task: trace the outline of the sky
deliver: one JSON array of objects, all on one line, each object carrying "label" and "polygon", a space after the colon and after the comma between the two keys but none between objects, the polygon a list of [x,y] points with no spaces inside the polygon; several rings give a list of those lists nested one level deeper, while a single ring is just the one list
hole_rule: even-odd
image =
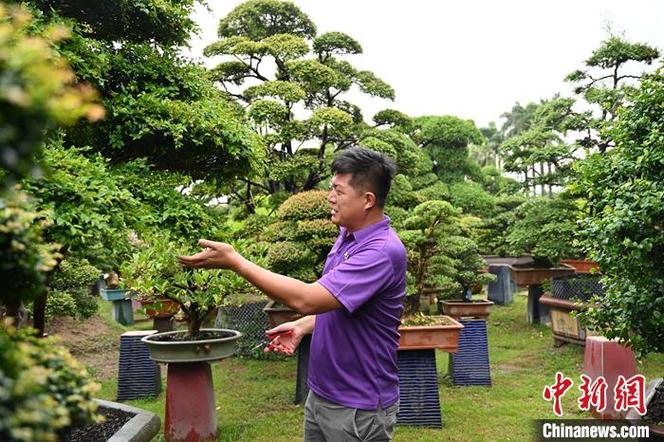
[{"label": "sky", "polygon": [[[366,96],[353,90],[348,100],[360,105],[367,121],[379,110],[392,107],[411,116],[430,115],[453,115],[474,121],[480,128],[495,120],[500,125],[500,115],[519,101],[522,105],[558,94],[570,95],[570,87],[563,80],[567,74],[582,67],[583,63],[608,35],[608,28],[631,41],[646,43],[664,51],[664,0],[558,0],[554,1],[480,0],[449,1],[435,0],[295,0],[295,4],[316,24],[319,33],[338,31],[350,35],[362,45],[364,53],[345,57],[358,68],[370,70],[396,89],[395,102]],[[208,0],[210,11],[200,6],[193,17],[201,28],[200,36],[192,40],[191,54],[211,68],[218,60],[202,58],[202,49],[217,39],[216,30],[220,19],[242,2],[234,0]]]}]

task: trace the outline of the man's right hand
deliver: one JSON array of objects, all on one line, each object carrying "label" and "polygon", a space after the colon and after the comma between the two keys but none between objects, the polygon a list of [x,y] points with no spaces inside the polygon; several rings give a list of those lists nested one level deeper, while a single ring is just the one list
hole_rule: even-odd
[{"label": "man's right hand", "polygon": [[201,239],[198,244],[205,249],[195,255],[187,256],[179,256],[178,261],[185,266],[195,268],[210,268],[233,269],[241,257],[233,248],[230,244]]},{"label": "man's right hand", "polygon": [[301,326],[298,325],[298,321],[294,321],[281,324],[278,326],[266,331],[266,335],[270,341],[264,352],[273,351],[289,355],[292,355],[306,333]]}]

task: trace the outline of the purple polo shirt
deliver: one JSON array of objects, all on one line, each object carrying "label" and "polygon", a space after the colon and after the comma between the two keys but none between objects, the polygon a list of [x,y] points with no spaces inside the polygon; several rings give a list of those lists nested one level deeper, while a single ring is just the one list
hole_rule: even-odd
[{"label": "purple polo shirt", "polygon": [[311,390],[322,398],[348,407],[370,410],[389,407],[399,399],[397,356],[399,334],[398,329],[403,308],[406,284],[406,250],[395,232],[390,226],[389,217],[351,234],[343,227],[326,261],[322,276],[318,281],[338,299],[343,308],[317,315],[311,345],[308,378],[308,384]]}]

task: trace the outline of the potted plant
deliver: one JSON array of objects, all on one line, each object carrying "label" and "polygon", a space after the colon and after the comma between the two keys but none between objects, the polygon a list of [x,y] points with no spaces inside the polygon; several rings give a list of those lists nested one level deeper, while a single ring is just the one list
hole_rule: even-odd
[{"label": "potted plant", "polygon": [[516,209],[518,220],[511,227],[507,239],[512,248],[511,253],[516,254],[531,254],[535,262],[522,264],[510,264],[511,277],[517,285],[523,286],[540,284],[551,277],[574,273],[574,267],[559,263],[562,258],[581,255],[581,251],[575,240],[575,233],[577,229],[577,221],[580,217],[579,210],[570,195],[564,192],[552,197],[545,196],[533,198]]},{"label": "potted plant", "polygon": [[202,440],[216,437],[217,421],[210,363],[234,355],[237,340],[242,336],[238,331],[225,329],[203,328],[204,321],[222,304],[229,293],[228,283],[220,270],[199,270],[183,267],[177,261],[177,256],[189,254],[190,250],[164,235],[149,239],[132,258],[121,267],[128,285],[148,299],[168,299],[178,304],[187,325],[187,329],[153,334],[141,339],[149,348],[151,358],[157,362],[168,363],[165,435],[167,441],[184,440],[192,434]]},{"label": "potted plant", "polygon": [[439,296],[439,302],[444,313],[455,318],[481,318],[486,319],[489,315],[493,302],[489,300],[472,300],[473,287],[491,283],[496,280],[496,276],[484,271],[486,262],[479,254],[478,248],[471,239],[462,236],[450,237],[446,245],[448,255],[451,259],[452,265],[449,276],[453,283],[447,286]]},{"label": "potted plant", "polygon": [[492,282],[496,277],[483,271],[486,264],[479,254],[476,244],[468,237],[469,233],[461,216],[461,211],[442,201],[430,201],[418,205],[404,222],[405,231],[401,234],[409,252],[409,278],[412,284],[408,291],[406,314],[413,314],[418,310],[423,299],[430,305],[436,302],[439,311],[456,318],[465,317],[486,317],[493,302],[484,300],[472,301],[471,296],[473,286]]},{"label": "potted plant", "polygon": [[[419,314],[424,300],[426,312],[430,311],[432,305],[437,304],[438,296],[461,288],[455,279],[458,275],[459,262],[451,252],[449,241],[453,238],[460,243],[464,240],[460,236],[463,230],[460,219],[461,211],[445,201],[435,200],[422,203],[415,207],[409,217],[404,220],[400,236],[408,251],[407,294],[405,304],[403,325],[399,329],[401,334],[400,349],[440,348],[452,352],[457,351],[459,332],[464,327],[450,316],[434,317]],[[468,277],[467,281],[475,281],[475,278]],[[486,279],[492,278],[488,274]]]}]

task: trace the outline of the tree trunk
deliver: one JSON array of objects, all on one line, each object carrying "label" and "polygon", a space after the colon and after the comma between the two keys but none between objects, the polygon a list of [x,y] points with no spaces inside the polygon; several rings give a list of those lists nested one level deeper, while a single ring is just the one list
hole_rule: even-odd
[{"label": "tree trunk", "polygon": [[36,329],[38,337],[43,337],[45,334],[45,310],[47,299],[47,290],[44,290],[44,292],[36,297],[33,303],[33,327]]},{"label": "tree trunk", "polygon": [[404,304],[404,317],[410,316],[415,314],[420,311],[420,294],[414,294],[406,297]]},{"label": "tree trunk", "polygon": [[190,337],[194,337],[198,335],[200,333],[201,325],[202,327],[203,318],[195,317],[197,318],[190,318],[188,325],[188,333]]}]

